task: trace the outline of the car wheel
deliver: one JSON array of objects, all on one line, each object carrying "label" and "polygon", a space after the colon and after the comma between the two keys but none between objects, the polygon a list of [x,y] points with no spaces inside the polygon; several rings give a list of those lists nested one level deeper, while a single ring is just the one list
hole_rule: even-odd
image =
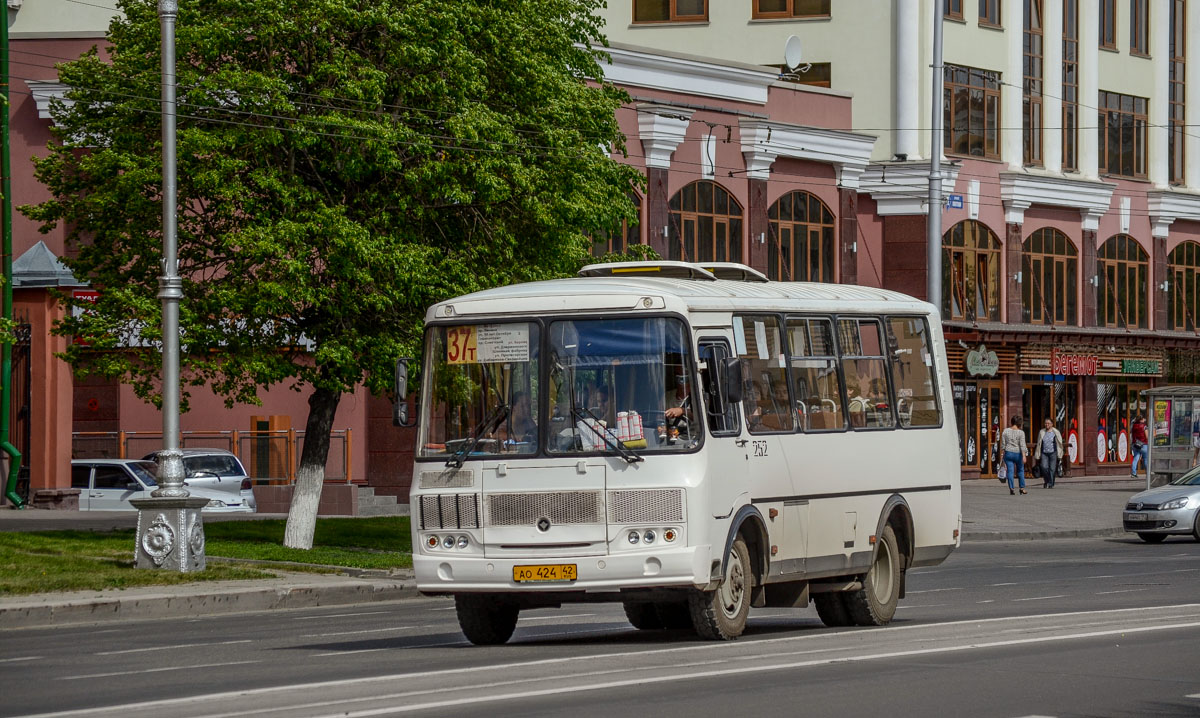
[{"label": "car wheel", "polygon": [[733,543],[726,560],[725,573],[719,586],[713,591],[694,591],[689,594],[689,606],[693,625],[698,635],[709,640],[731,640],[741,635],[744,631],[749,610],[753,580],[748,549],[743,538],[739,535]]},{"label": "car wheel", "polygon": [[1196,540],[1200,542],[1200,510],[1196,511],[1196,516],[1194,520],[1193,531],[1193,535]]},{"label": "car wheel", "polygon": [[1145,542],[1154,544],[1163,542],[1168,535],[1159,533],[1139,532],[1138,534],[1139,538]]},{"label": "car wheel", "polygon": [[628,602],[623,602],[624,612],[631,625],[638,630],[657,630],[665,627],[659,617],[655,604],[648,602]]},{"label": "car wheel", "polygon": [[456,613],[461,630],[467,639],[475,645],[495,645],[504,644],[511,636],[515,629],[519,615],[519,607],[515,604],[504,600],[501,596],[485,594],[456,594],[455,599]]},{"label": "car wheel", "polygon": [[872,565],[863,579],[861,589],[845,594],[846,607],[855,624],[862,626],[880,626],[889,623],[894,616],[898,603],[903,560],[894,531],[889,523],[880,535]]}]

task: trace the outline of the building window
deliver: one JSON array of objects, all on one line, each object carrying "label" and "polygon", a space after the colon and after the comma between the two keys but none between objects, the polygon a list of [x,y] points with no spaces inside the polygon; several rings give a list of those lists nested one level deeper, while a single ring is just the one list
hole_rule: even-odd
[{"label": "building window", "polygon": [[1199,325],[1196,318],[1200,315],[1200,244],[1192,241],[1185,241],[1174,249],[1168,256],[1168,328],[1173,330],[1194,332]]},{"label": "building window", "polygon": [[708,19],[707,6],[707,0],[634,0],[634,22],[667,22],[704,21]]},{"label": "building window", "polygon": [[1023,107],[1022,118],[1023,140],[1023,160],[1026,165],[1040,166],[1043,160],[1042,147],[1043,43],[1042,0],[1024,0],[1023,89]]},{"label": "building window", "polygon": [[1064,170],[1078,170],[1078,92],[1078,71],[1079,17],[1078,0],[1063,0],[1063,50],[1062,55],[1063,65],[1062,88],[1062,158]]},{"label": "building window", "polygon": [[702,180],[690,183],[674,195],[669,202],[670,213],[668,259],[692,262],[742,261],[742,208],[726,190],[712,181]]},{"label": "building window", "polygon": [[1130,18],[1129,22],[1130,36],[1130,53],[1145,56],[1149,55],[1148,4],[1148,0],[1130,0]]},{"label": "building window", "polygon": [[978,321],[1000,321],[1000,291],[1001,247],[997,236],[981,222],[966,220],[957,224],[943,235],[942,267],[944,287],[942,313],[947,318],[955,320]]},{"label": "building window", "polygon": [[1169,27],[1169,119],[1168,142],[1168,164],[1170,182],[1180,184],[1184,183],[1185,144],[1186,58],[1186,0],[1170,0]]},{"label": "building window", "polygon": [[634,221],[622,220],[620,227],[608,232],[594,234],[590,251],[593,256],[602,257],[610,253],[625,254],[629,246],[641,243],[639,226],[642,212],[642,200],[636,193],[630,193],[628,197],[633,206],[637,209],[638,219]]},{"label": "building window", "polygon": [[765,19],[776,18],[791,18],[830,17],[831,0],[754,0],[753,11],[753,17]]},{"label": "building window", "polygon": [[963,0],[944,0],[944,17],[948,19],[963,20]]},{"label": "building window", "polygon": [[1132,461],[1132,439],[1130,432],[1134,419],[1140,414],[1146,419],[1146,399],[1139,393],[1150,388],[1149,382],[1114,378],[1108,378],[1104,383],[1097,383],[1097,428],[1104,436],[1104,446],[1097,446],[1097,451],[1104,451],[1104,463],[1128,463]]},{"label": "building window", "polygon": [[1036,230],[1024,243],[1022,254],[1022,320],[1027,323],[1055,325],[1075,325],[1077,313],[1077,250],[1062,231],[1050,228]]},{"label": "building window", "polygon": [[949,154],[954,154],[999,159],[999,148],[997,134],[999,120],[1000,74],[992,71],[947,64],[944,71],[943,109],[944,115],[944,149]]},{"label": "building window", "polygon": [[835,230],[833,213],[819,198],[805,191],[793,191],[782,196],[768,209],[769,227],[767,276],[772,280],[788,281],[834,282],[835,250]]},{"label": "building window", "polygon": [[780,70],[780,80],[806,85],[831,88],[831,63],[825,62],[823,63],[806,63],[800,68],[793,70],[784,65],[772,65]]},{"label": "building window", "polygon": [[1097,255],[1097,325],[1104,327],[1129,328],[1148,328],[1148,296],[1149,270],[1148,255],[1133,236],[1119,234],[1104,242]]},{"label": "building window", "polygon": [[1138,178],[1145,178],[1147,109],[1148,99],[1104,91],[1099,91],[1098,141],[1100,171],[1113,175]]},{"label": "building window", "polygon": [[1116,50],[1116,0],[1099,0],[1100,19],[1099,28],[1099,46],[1102,48]]},{"label": "building window", "polygon": [[979,24],[1000,27],[1000,0],[979,0]]}]

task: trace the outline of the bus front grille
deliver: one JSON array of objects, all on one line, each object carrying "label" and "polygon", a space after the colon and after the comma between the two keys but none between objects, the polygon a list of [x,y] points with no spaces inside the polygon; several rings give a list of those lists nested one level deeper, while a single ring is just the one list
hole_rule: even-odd
[{"label": "bus front grille", "polygon": [[597,490],[586,492],[508,493],[489,494],[485,498],[486,526],[512,526],[535,525],[541,518],[546,518],[554,525],[589,524],[603,524],[603,510],[601,494]]},{"label": "bus front grille", "polygon": [[438,495],[424,495],[420,497],[421,529],[479,528],[478,496],[474,494],[442,494]]},{"label": "bus front grille", "polygon": [[683,489],[661,489],[659,490],[614,490],[608,492],[608,520],[609,524],[668,523],[682,523],[684,519]]},{"label": "bus front grille", "polygon": [[460,469],[449,468],[441,470],[425,471],[420,472],[420,489],[461,488],[471,487],[474,482],[474,471],[470,469]]}]

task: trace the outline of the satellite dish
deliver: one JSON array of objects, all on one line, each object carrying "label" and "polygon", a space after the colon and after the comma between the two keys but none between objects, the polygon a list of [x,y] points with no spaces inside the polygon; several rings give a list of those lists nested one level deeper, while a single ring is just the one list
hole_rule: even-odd
[{"label": "satellite dish", "polygon": [[792,72],[796,72],[803,62],[802,43],[799,37],[795,35],[791,35],[786,42],[784,50],[784,59],[786,67]]}]

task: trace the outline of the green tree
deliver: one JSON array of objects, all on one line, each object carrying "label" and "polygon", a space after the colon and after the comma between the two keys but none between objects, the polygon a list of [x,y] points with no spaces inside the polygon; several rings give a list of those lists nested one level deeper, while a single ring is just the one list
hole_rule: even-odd
[{"label": "green tree", "polygon": [[[605,147],[624,148],[615,115],[627,95],[599,82],[602,36],[595,10],[604,0],[381,0],[365,4],[334,0],[183,0],[177,25],[179,255],[185,295],[181,308],[183,376],[187,386],[206,385],[232,403],[257,403],[258,388],[279,384],[311,390],[304,442],[285,545],[309,548],[338,398],[363,383],[375,393],[388,392],[395,358],[415,353],[426,306],[448,297],[492,286],[571,273],[586,259],[588,233],[615,226],[635,212],[625,195],[641,175],[611,159]],[[101,290],[98,303],[62,321],[57,331],[87,338],[89,346],[73,345],[66,356],[78,373],[120,377],[146,399],[159,402],[161,303],[156,299],[161,245],[160,34],[155,0],[120,0],[125,17],[110,26],[108,61],[94,51],[58,69],[71,101],[54,107],[56,143],[34,164],[52,199],[22,210],[46,229],[62,224],[76,253],[68,266]]]}]

